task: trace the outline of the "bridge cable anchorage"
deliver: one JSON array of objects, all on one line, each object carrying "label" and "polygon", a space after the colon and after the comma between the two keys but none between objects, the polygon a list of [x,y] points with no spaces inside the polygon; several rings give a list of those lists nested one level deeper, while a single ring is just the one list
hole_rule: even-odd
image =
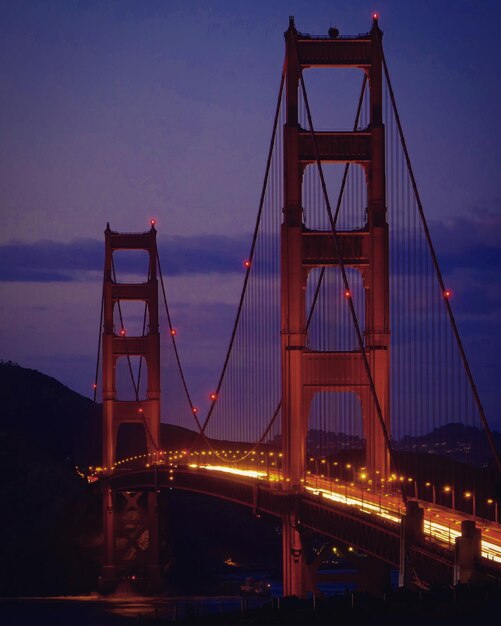
[{"label": "bridge cable anchorage", "polygon": [[[321,183],[322,191],[333,237],[334,249],[341,272],[343,285],[346,292],[351,292],[345,266],[342,257],[335,224],[319,154],[316,135],[313,125],[310,107],[306,91],[302,69],[298,60],[297,67],[308,119],[310,133],[314,150],[316,164]],[[347,298],[349,308],[357,339],[373,400],[375,404],[377,415],[388,452],[395,468],[397,467],[396,459],[392,448],[388,431],[385,424],[370,367],[365,349],[362,335],[356,312],[352,298]]]},{"label": "bridge cable anchorage", "polygon": [[443,299],[452,330],[473,395],[488,442],[489,447],[499,473],[501,475],[501,460],[480,398],[460,335],[450,301],[450,291],[446,289],[442,274],[431,237],[417,185],[400,119],[385,57],[380,38],[378,39],[382,58],[385,76],[399,135],[418,210],[438,282],[443,295]]}]

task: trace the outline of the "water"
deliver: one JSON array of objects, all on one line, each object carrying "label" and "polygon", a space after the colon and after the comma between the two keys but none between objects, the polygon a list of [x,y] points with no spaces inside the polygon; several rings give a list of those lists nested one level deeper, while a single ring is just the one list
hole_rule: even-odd
[{"label": "water", "polygon": [[234,612],[261,607],[271,599],[250,598],[246,600],[236,596],[181,596],[173,598],[155,597],[140,597],[130,596],[123,598],[105,598],[96,595],[47,598],[0,599],[0,623],[5,626],[105,626],[147,623],[154,623],[155,619],[161,621],[190,618]]},{"label": "water", "polygon": [[[96,594],[73,596],[0,599],[0,626],[100,626],[154,624],[156,619],[161,622],[234,612],[239,613],[269,604],[282,596],[282,582],[270,573],[247,571],[230,572],[225,579],[235,591],[230,595],[209,596],[205,595],[192,595],[169,597],[163,595],[148,597],[136,595],[131,587],[123,587],[121,592],[107,596]],[[255,581],[265,581],[270,584],[270,596],[242,598],[238,592],[240,586],[249,578]],[[341,595],[354,589],[354,584],[329,582],[319,585],[319,591],[325,596]],[[348,573],[352,570],[336,569],[337,574]]]}]

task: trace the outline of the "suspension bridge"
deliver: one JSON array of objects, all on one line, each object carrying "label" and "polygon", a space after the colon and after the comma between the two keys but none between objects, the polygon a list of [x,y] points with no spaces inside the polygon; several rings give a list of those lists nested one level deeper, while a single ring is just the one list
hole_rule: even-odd
[{"label": "suspension bridge", "polygon": [[[182,341],[171,314],[157,246],[155,222],[145,233],[105,232],[105,267],[94,399],[103,394],[103,464],[89,469],[88,479],[103,482],[104,560],[101,585],[112,585],[126,572],[134,572],[153,584],[160,579],[158,493],[173,488],[211,495],[248,507],[255,514],[266,513],[282,520],[283,594],[303,597],[315,588],[315,567],[305,559],[303,531],[311,530],[368,554],[375,571],[398,569],[400,586],[464,583],[501,578],[501,538],[497,494],[501,467],[494,437],[479,398],[451,306],[452,293],[442,278],[411,164],[382,45],[382,32],[375,14],[370,32],[347,37],[331,28],[327,37],[299,33],[292,17],[285,35],[285,55],[255,228],[243,269],[244,279],[226,356],[205,414],[194,404],[183,365]],[[318,130],[308,96],[308,69],[334,72],[341,67],[361,71],[360,95],[353,108],[353,126],[348,130]],[[139,250],[144,256],[144,279],[132,281],[119,259]],[[131,427],[140,428],[135,453],[120,454],[122,434]]]}]

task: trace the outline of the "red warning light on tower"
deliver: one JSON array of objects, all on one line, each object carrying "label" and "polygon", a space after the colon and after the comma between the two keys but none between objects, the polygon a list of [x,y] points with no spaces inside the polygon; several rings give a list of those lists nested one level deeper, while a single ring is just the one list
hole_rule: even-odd
[{"label": "red warning light on tower", "polygon": [[150,223],[153,228],[156,224],[156,219],[151,219],[150,222]]},{"label": "red warning light on tower", "polygon": [[138,407],[138,413],[141,414],[144,412],[144,409],[140,407],[139,409]]},{"label": "red warning light on tower", "polygon": [[452,291],[451,291],[447,289],[443,291],[444,298],[449,299],[452,297]]},{"label": "red warning light on tower", "polygon": [[210,394],[209,397],[211,401],[215,401],[217,398],[217,394],[214,392]]},{"label": "red warning light on tower", "polygon": [[373,20],[378,20],[379,15],[377,14],[379,13],[373,13]]},{"label": "red warning light on tower", "polygon": [[97,388],[97,384],[95,383],[93,383],[92,387],[95,391]]},{"label": "red warning light on tower", "polygon": [[120,331],[120,336],[124,337],[126,336],[126,332],[125,328],[122,328]]},{"label": "red warning light on tower", "polygon": [[350,290],[345,290],[344,293],[344,295],[346,298],[350,298],[351,297],[351,293]]},{"label": "red warning light on tower", "polygon": [[173,328],[171,328],[170,331],[171,336],[175,336],[176,334],[176,330]]},{"label": "red warning light on tower", "polygon": [[245,260],[243,264],[245,268],[249,268],[251,265],[251,261],[247,259],[248,260]]}]

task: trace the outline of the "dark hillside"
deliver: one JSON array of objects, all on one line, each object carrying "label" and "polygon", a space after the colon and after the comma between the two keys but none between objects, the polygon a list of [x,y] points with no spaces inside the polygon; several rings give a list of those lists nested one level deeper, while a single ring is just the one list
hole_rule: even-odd
[{"label": "dark hillside", "polygon": [[[102,555],[101,502],[100,483],[89,484],[75,473],[75,464],[83,467],[101,462],[101,406],[67,388],[56,380],[39,372],[8,363],[0,363],[0,470],[3,480],[0,534],[3,538],[0,573],[0,596],[78,594],[96,590]],[[276,521],[253,517],[248,510],[218,500],[172,490],[162,494],[160,505],[163,523],[162,550],[164,557],[163,569],[169,589],[183,593],[219,590],[230,570],[224,561],[230,557],[240,564],[260,568],[279,568],[281,540],[276,531]],[[197,434],[189,430],[162,424],[162,443],[165,448],[183,449],[191,446]],[[130,436],[122,446],[126,453],[135,453],[138,440]],[[247,540],[242,544],[242,534]]]},{"label": "dark hillside", "polygon": [[40,442],[45,454],[57,461],[66,460],[74,465],[99,464],[101,457],[101,406],[73,391],[56,380],[35,370],[24,368],[11,363],[0,362],[0,432],[12,433],[28,442]]}]

